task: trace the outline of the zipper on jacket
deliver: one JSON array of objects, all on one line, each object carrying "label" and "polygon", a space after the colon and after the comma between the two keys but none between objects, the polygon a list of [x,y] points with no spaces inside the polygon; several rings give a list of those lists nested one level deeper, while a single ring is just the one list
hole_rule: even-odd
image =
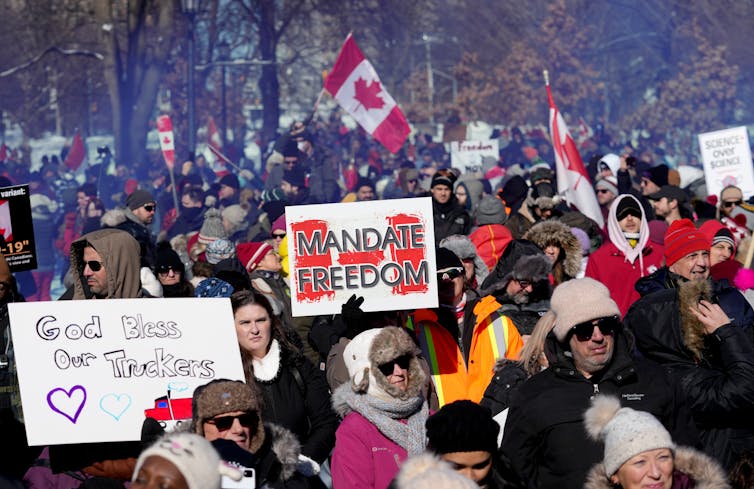
[{"label": "zipper on jacket", "polygon": [[595,383],[593,385],[593,393],[591,397],[590,396],[590,400],[592,400],[600,394],[599,385]]}]

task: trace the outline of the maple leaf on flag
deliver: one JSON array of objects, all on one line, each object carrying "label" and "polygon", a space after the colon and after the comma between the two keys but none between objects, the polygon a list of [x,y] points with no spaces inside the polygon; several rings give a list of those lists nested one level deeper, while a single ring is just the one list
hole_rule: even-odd
[{"label": "maple leaf on flag", "polygon": [[379,81],[373,80],[369,85],[363,78],[359,77],[359,79],[355,81],[355,93],[354,98],[362,104],[366,110],[373,109],[381,109],[384,105],[384,100],[378,95],[383,91]]}]

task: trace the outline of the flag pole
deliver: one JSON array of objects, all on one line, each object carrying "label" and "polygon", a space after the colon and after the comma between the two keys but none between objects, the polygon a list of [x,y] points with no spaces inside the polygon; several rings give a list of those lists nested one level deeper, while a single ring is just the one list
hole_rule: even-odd
[{"label": "flag pole", "polygon": [[543,70],[543,76],[545,81],[545,85],[548,86],[549,86],[549,73],[547,69]]}]

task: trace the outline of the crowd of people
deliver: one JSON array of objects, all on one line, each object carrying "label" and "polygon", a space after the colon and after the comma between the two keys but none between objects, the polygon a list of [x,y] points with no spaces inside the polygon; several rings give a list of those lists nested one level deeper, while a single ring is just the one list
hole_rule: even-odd
[{"label": "crowd of people", "polygon": [[[21,162],[2,163],[0,186],[30,184],[38,269],[14,274],[0,256],[0,319],[5,365],[0,373],[0,419],[13,453],[0,462],[2,481],[10,487],[122,487],[217,488],[221,487],[358,488],[484,487],[489,488],[745,488],[754,482],[754,298],[750,248],[754,210],[736,185],[708,197],[702,174],[660,159],[650,148],[582,146],[605,222],[602,226],[562,200],[558,187],[549,143],[516,129],[496,160],[473,168],[454,168],[443,145],[424,135],[411,139],[397,155],[388,155],[362,131],[349,131],[335,118],[295,124],[271,144],[262,165],[212,166],[201,156],[176,167],[172,176],[158,165],[114,164],[113,171],[95,164],[74,180],[56,157],[33,172]],[[194,391],[190,424],[170,434],[147,418],[139,442],[27,447],[6,304],[11,302],[163,297],[230,298],[245,380],[216,379]],[[402,311],[364,311],[357,291],[334,316],[293,317],[287,274],[286,206],[430,197],[433,211],[439,307]]]}]

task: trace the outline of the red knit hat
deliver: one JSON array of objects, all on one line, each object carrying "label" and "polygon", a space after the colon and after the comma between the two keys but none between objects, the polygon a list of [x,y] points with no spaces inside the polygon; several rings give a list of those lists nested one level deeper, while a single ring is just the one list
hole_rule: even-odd
[{"label": "red knit hat", "polygon": [[696,228],[690,219],[681,219],[672,222],[665,234],[664,243],[664,254],[667,266],[671,266],[676,262],[687,255],[696,251],[705,250],[710,250],[710,243],[705,234]]},{"label": "red knit hat", "polygon": [[272,246],[264,242],[249,242],[237,244],[236,248],[237,256],[242,265],[244,265],[247,271],[250,272],[254,270],[269,252],[273,250]]}]

